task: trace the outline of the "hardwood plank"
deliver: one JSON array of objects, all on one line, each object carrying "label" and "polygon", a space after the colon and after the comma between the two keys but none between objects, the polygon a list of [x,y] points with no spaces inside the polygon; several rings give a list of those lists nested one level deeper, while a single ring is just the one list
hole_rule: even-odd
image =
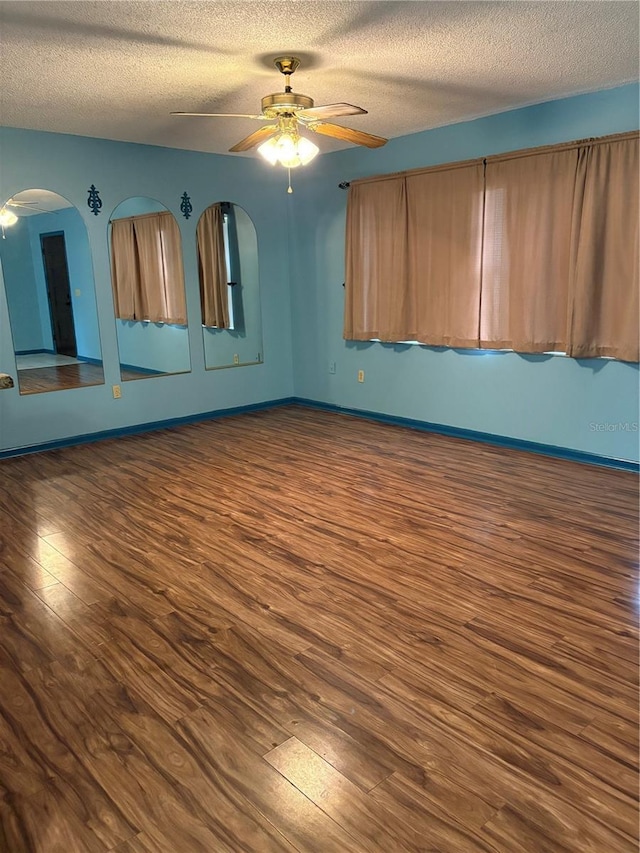
[{"label": "hardwood plank", "polygon": [[[409,818],[410,823],[416,823],[416,815],[426,812],[442,821],[446,825],[440,827],[440,834],[445,836],[447,843],[454,843],[458,849],[476,843],[482,845],[478,832],[486,822],[496,815],[498,809],[485,801],[482,797],[482,791],[475,792],[454,782],[444,774],[436,771],[430,771],[424,774],[419,782],[407,778],[400,772],[396,772],[386,779],[371,792],[373,799],[386,805],[388,809],[395,812],[403,805],[414,816]],[[460,827],[467,829],[473,841],[466,839],[455,830]],[[404,819],[408,818],[406,813]]]},{"label": "hardwood plank", "polygon": [[[55,678],[45,668],[39,672],[31,671],[28,676],[19,677],[6,670],[0,671],[0,681],[6,694],[3,704],[3,714],[11,734],[41,772],[40,784],[36,792],[25,798],[17,794],[11,800],[18,822],[27,820],[40,809],[49,810],[55,800],[66,817],[55,818],[54,823],[76,823],[76,818],[108,846],[113,846],[136,831],[114,802],[96,781],[92,771],[91,749],[98,740],[112,748],[126,748],[126,745],[116,743],[85,708],[84,699],[67,690],[61,690]],[[42,838],[54,837],[48,843],[62,847],[66,836],[62,832],[61,841],[57,840],[55,825],[45,825],[37,831],[45,833]],[[86,849],[104,849],[93,842]],[[9,778],[9,786],[16,782]]]},{"label": "hardwood plank", "polygon": [[348,841],[338,827],[333,827],[319,815],[314,815],[309,803],[291,786],[281,784],[276,774],[250,750],[235,742],[232,731],[222,729],[220,722],[205,709],[200,709],[177,723],[174,734],[133,691],[118,689],[100,693],[111,713],[142,750],[170,781],[173,788],[179,791],[197,817],[233,849],[239,849],[244,842],[251,849],[270,851],[295,849],[267,818],[276,810],[280,824],[287,824],[290,833],[305,840],[310,849],[320,849],[310,835],[314,828],[325,835],[326,850],[339,849],[332,840]]},{"label": "hardwood plank", "polygon": [[627,765],[638,769],[639,737],[639,731],[638,727],[613,715],[601,714],[584,727],[580,733],[581,738],[599,747],[607,754],[615,757]]},{"label": "hardwood plank", "polygon": [[70,792],[70,786],[64,786],[59,782],[52,782],[30,797],[13,796],[10,801],[0,802],[0,841],[5,845],[1,849],[15,853],[32,853],[32,851],[50,851],[50,853],[104,853],[105,847],[98,837],[82,820],[63,794]]},{"label": "hardwood plank", "polygon": [[296,739],[304,744],[316,753],[336,770],[364,791],[369,791],[391,775],[396,765],[392,758],[385,759],[378,756],[352,737],[327,721],[309,716],[289,723],[289,728],[294,732]]},{"label": "hardwood plank", "polygon": [[220,730],[217,720],[203,708],[179,722],[178,728],[187,744],[193,749],[207,757],[209,764],[217,773],[220,781],[239,793],[274,826],[299,850],[321,853],[362,850],[346,829],[335,823],[321,810],[316,808],[306,797],[265,762],[243,747],[241,740],[234,743],[230,741],[226,732]]},{"label": "hardwood plank", "polygon": [[620,836],[613,835],[602,826],[592,821],[585,821],[581,812],[573,812],[568,818],[566,813],[557,814],[552,810],[545,809],[535,798],[530,798],[523,807],[516,807],[508,804],[490,821],[484,826],[483,831],[487,838],[497,845],[499,850],[507,850],[516,853],[529,853],[534,850],[544,853],[563,853],[568,850],[583,851],[587,853],[600,853],[604,850],[616,851],[616,853],[635,853],[637,849],[637,842]]},{"label": "hardwood plank", "polygon": [[8,562],[0,567],[0,572],[12,572],[14,579],[16,579],[33,591],[58,583],[56,577],[50,573],[34,560],[29,557],[24,557],[21,561],[17,572],[8,568]]},{"label": "hardwood plank", "polygon": [[358,840],[362,848],[375,853],[397,849],[409,851],[419,851],[424,849],[423,840],[419,831],[394,817],[393,811],[385,809],[384,805],[376,804],[358,788],[297,738],[293,737],[265,755],[265,759],[313,802]]},{"label": "hardwood plank", "polygon": [[481,830],[481,826],[495,814],[496,810],[471,791],[454,784],[441,773],[426,774],[421,787],[396,773],[372,791],[372,800],[408,825],[423,833],[424,849],[436,850],[440,853],[457,853],[461,851],[479,853],[498,850]]}]

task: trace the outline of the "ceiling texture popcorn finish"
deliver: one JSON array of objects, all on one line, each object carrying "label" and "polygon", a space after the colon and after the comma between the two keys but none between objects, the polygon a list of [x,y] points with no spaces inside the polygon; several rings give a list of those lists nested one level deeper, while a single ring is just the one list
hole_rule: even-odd
[{"label": "ceiling texture popcorn finish", "polygon": [[[2,76],[0,123],[10,126],[221,153],[256,128],[250,119],[175,119],[170,111],[257,113],[264,93],[280,89],[272,58],[288,52],[303,60],[296,77],[297,90],[311,96],[318,105],[343,101],[366,105],[369,113],[349,120],[351,127],[385,137],[395,137],[551,99],[620,85],[638,79],[638,2],[340,2],[125,2],[4,2],[0,4]],[[315,140],[324,151],[347,147],[348,143],[329,139]]]}]

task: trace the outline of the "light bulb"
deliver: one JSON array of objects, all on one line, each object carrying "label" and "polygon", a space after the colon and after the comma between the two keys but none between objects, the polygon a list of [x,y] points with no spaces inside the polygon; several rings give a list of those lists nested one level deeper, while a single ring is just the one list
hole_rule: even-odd
[{"label": "light bulb", "polygon": [[18,217],[12,212],[3,207],[0,211],[0,227],[9,227],[13,225],[18,222]]},{"label": "light bulb", "polygon": [[306,138],[295,135],[286,130],[261,145],[258,149],[259,153],[273,165],[278,162],[286,168],[294,168],[309,163],[319,152],[319,148],[312,142]]},{"label": "light bulb", "polygon": [[319,152],[319,148],[311,141],[305,137],[300,137],[298,140],[297,150],[301,165],[306,165],[314,159]]},{"label": "light bulb", "polygon": [[257,149],[260,154],[269,162],[273,165],[277,163],[279,155],[277,145],[277,137],[272,137],[261,145]]},{"label": "light bulb", "polygon": [[301,164],[298,152],[297,138],[286,132],[279,136],[277,141],[278,153],[278,159],[281,165],[287,168],[295,168]]}]

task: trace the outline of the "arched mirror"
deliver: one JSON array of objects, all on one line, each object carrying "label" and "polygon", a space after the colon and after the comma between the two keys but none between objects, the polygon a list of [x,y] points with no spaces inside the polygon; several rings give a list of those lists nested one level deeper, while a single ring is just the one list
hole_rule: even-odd
[{"label": "arched mirror", "polygon": [[64,197],[45,189],[30,189],[15,194],[0,207],[0,254],[16,359],[18,385],[21,394],[39,393],[104,383],[101,347],[96,305],[92,258],[85,224],[79,211]]},{"label": "arched mirror", "polygon": [[197,228],[197,246],[206,369],[213,369],[262,363],[262,331],[258,265],[257,236],[252,220],[242,208],[229,202],[219,202],[206,209],[200,218]]},{"label": "arched mirror", "polygon": [[174,217],[161,203],[150,198],[134,197],[123,201],[112,213],[109,225],[109,240],[111,256],[111,275],[122,381],[134,380],[169,374],[183,373],[191,371],[180,229]]}]

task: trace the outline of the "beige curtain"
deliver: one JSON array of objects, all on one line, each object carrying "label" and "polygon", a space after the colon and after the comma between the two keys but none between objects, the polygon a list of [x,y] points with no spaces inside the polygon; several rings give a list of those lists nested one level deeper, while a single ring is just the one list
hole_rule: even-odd
[{"label": "beige curtain", "polygon": [[220,204],[214,204],[205,210],[199,220],[196,232],[202,316],[203,325],[207,327],[229,328],[230,322],[228,300],[228,273],[226,264],[223,228],[223,212]]},{"label": "beige curtain", "polygon": [[508,349],[530,353],[566,350],[566,318],[570,261],[572,210],[577,168],[577,151],[569,149],[486,163],[485,211],[480,324],[481,347],[485,348]]},{"label": "beige curtain", "polygon": [[180,230],[174,217],[170,212],[159,214],[160,250],[164,275],[164,311],[166,318],[165,322],[180,325],[187,325],[186,300]]},{"label": "beige curtain", "polygon": [[347,205],[346,242],[345,314],[344,337],[349,340],[370,340],[375,338],[385,341],[415,340],[417,328],[415,324],[416,315],[415,300],[407,289],[407,221],[406,180],[402,177],[360,184],[354,183],[350,185]]},{"label": "beige curtain", "polygon": [[187,324],[181,244],[179,228],[172,214],[167,211],[111,221],[112,282],[116,315],[119,319],[144,320],[181,325]]},{"label": "beige curtain", "polygon": [[408,286],[411,304],[416,306],[416,339],[429,345],[455,347],[478,347],[482,247],[484,169],[482,161],[460,167],[446,167],[408,176],[406,182],[408,213]]},{"label": "beige curtain", "polygon": [[111,268],[115,315],[118,319],[129,320],[136,320],[136,303],[139,298],[139,285],[140,275],[138,257],[136,248],[133,223],[131,219],[113,220],[111,224]]},{"label": "beige curtain", "polygon": [[579,150],[579,180],[575,203],[567,351],[573,357],[609,356],[625,361],[639,362],[640,358],[639,343],[639,141],[636,137],[585,147]]}]

